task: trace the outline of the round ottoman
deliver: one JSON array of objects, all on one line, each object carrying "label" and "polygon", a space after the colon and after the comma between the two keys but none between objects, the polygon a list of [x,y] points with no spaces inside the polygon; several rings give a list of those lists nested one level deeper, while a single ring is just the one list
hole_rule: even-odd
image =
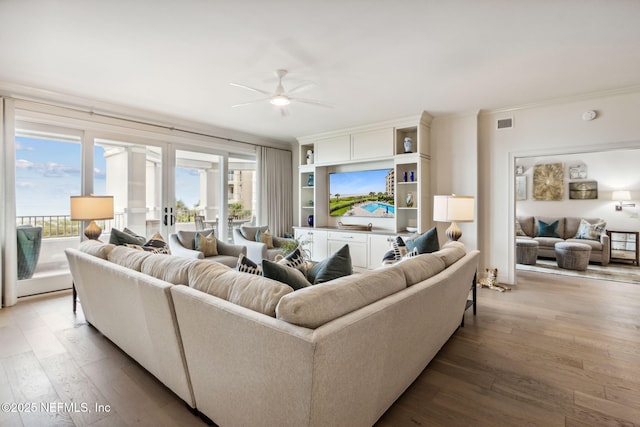
[{"label": "round ottoman", "polygon": [[591,247],[587,244],[570,242],[559,242],[561,243],[556,243],[554,248],[558,267],[573,270],[586,270],[588,265],[591,251]]},{"label": "round ottoman", "polygon": [[535,265],[537,260],[538,250],[539,243],[535,240],[529,239],[516,239],[516,253],[517,263],[520,264]]}]

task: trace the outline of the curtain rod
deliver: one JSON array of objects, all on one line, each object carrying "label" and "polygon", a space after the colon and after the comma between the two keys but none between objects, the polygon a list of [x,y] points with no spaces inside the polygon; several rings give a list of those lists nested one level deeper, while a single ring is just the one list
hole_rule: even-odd
[{"label": "curtain rod", "polygon": [[88,114],[110,119],[121,120],[137,124],[162,128],[167,130],[183,132],[189,134],[213,138],[229,142],[234,142],[248,145],[256,147],[262,147],[275,149],[292,153],[292,150],[278,147],[244,141],[232,138],[219,136],[201,132],[155,123],[104,113],[95,112],[91,109],[84,109],[80,107],[54,105],[41,101],[36,101],[29,99],[18,97],[23,100],[46,106],[52,106],[69,110]]}]

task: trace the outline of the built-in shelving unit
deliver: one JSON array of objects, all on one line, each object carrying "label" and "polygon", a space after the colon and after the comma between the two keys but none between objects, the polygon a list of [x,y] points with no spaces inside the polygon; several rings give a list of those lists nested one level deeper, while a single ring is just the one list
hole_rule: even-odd
[{"label": "built-in shelving unit", "polygon": [[[419,115],[397,120],[375,123],[370,125],[338,130],[299,138],[299,226],[310,227],[309,216],[313,215],[313,227],[335,227],[340,218],[329,217],[329,173],[340,169],[359,170],[387,167],[393,170],[395,182],[393,188],[394,194],[395,214],[393,218],[378,219],[374,227],[387,230],[392,233],[405,231],[407,227],[414,227],[422,232],[431,227],[430,213],[432,196],[429,192],[429,166],[430,158],[429,135],[431,116],[425,112]],[[344,221],[367,223],[367,217],[344,217]],[[411,138],[411,151],[406,153],[404,142],[407,137]],[[413,198],[413,206],[407,206],[407,197],[410,193]],[[312,163],[307,162],[307,152],[312,152]],[[314,181],[310,185],[310,175]]]}]

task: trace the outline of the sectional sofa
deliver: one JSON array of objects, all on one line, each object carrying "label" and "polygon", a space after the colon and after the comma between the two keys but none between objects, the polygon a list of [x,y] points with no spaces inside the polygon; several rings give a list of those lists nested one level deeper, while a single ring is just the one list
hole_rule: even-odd
[{"label": "sectional sofa", "polygon": [[417,377],[460,325],[478,261],[478,251],[466,252],[459,242],[448,244],[440,251],[411,258],[379,270],[351,275],[295,291],[287,285],[264,277],[238,272],[219,263],[137,251],[125,247],[86,242],[78,249],[67,249],[66,253],[87,321],[125,351],[193,408],[222,426],[371,426]]}]

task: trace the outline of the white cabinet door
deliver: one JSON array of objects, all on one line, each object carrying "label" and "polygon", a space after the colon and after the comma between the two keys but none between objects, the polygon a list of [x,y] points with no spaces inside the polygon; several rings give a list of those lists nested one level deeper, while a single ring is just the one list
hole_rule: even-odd
[{"label": "white cabinet door", "polygon": [[319,164],[336,163],[344,162],[350,160],[350,136],[347,134],[339,136],[315,140],[315,163]]},{"label": "white cabinet door", "polygon": [[386,128],[377,130],[355,133],[351,137],[351,160],[360,160],[380,158],[390,158],[394,155],[393,150],[393,128]]},{"label": "white cabinet door", "polygon": [[388,235],[369,235],[369,258],[368,269],[374,269],[382,265],[383,255],[388,251],[392,249],[392,245],[395,237]]},{"label": "white cabinet door", "polygon": [[304,229],[300,229],[296,228],[294,232],[294,237],[308,253],[312,261],[323,261],[327,256],[327,232],[322,230],[317,230],[312,228]]},{"label": "white cabinet door", "polygon": [[353,267],[367,268],[367,244],[359,242],[348,242],[336,240],[328,240],[328,249],[329,255],[333,254],[343,247],[343,246],[348,243],[350,255]]}]

